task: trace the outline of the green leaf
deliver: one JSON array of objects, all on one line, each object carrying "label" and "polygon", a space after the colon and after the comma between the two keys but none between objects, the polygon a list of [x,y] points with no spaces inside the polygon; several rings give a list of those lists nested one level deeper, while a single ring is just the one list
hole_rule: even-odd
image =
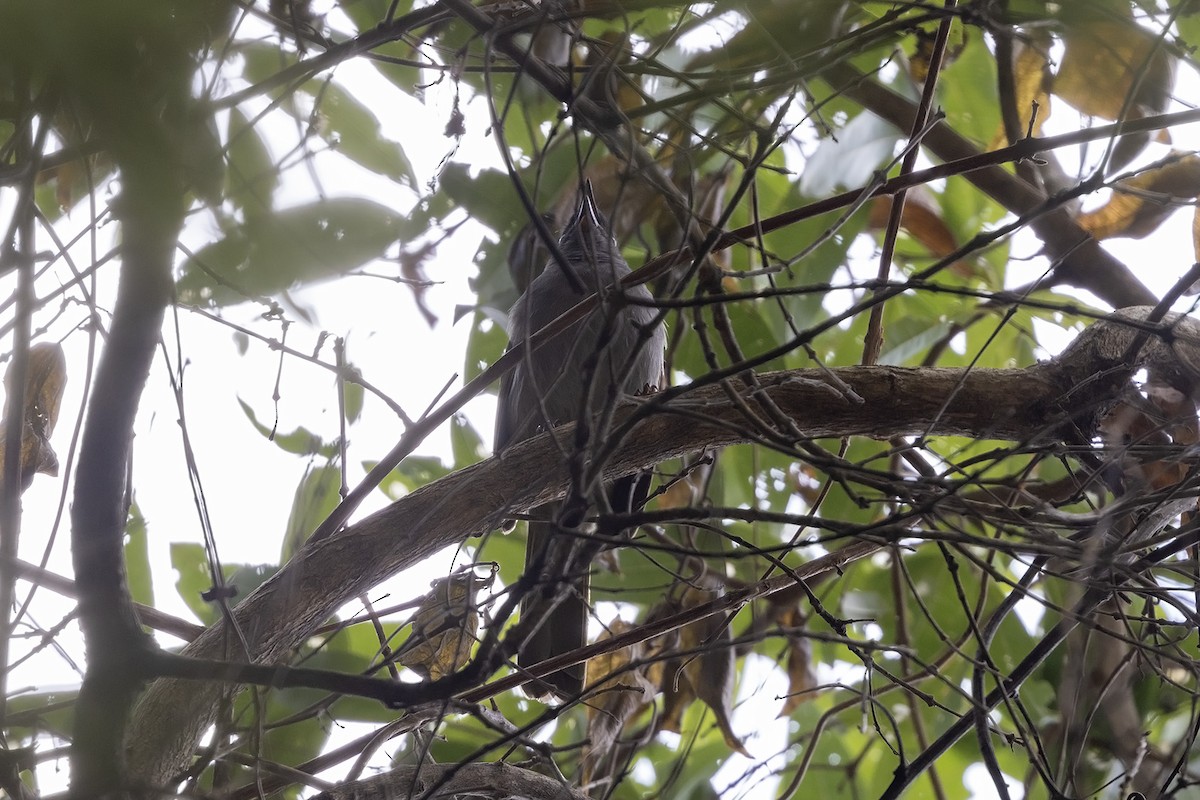
[{"label": "green leaf", "polygon": [[[449,473],[450,469],[437,457],[413,455],[404,459],[401,464],[384,478],[379,487],[390,499],[395,500]],[[368,471],[375,466],[375,462],[363,462],[363,467]]]},{"label": "green leaf", "polygon": [[274,192],[279,182],[279,173],[264,142],[257,131],[242,112],[235,108],[230,113],[227,150],[226,193],[234,205],[244,210],[247,216],[260,215],[271,210]]},{"label": "green leaf", "polygon": [[[254,84],[270,79],[279,72],[297,63],[299,58],[296,53],[282,49],[277,44],[263,40],[254,40],[235,46],[235,51],[241,55],[245,62],[244,78]],[[285,93],[291,93],[292,87],[280,86],[269,94],[274,99]]]},{"label": "green leaf", "polygon": [[518,197],[511,178],[506,173],[493,169],[479,170],[475,175],[467,165],[455,162],[446,166],[439,178],[439,187],[474,219],[500,234],[514,232],[527,221],[528,216]]},{"label": "green leaf", "polygon": [[473,324],[468,337],[465,359],[464,376],[467,381],[473,379],[504,354],[509,339],[497,311],[481,307],[475,311]]},{"label": "green leaf", "polygon": [[[203,546],[197,543],[175,542],[170,545],[171,564],[178,574],[176,582],[177,591],[188,607],[205,625],[211,624],[219,618],[219,612],[214,604],[205,600],[202,595],[214,587],[208,560]],[[279,570],[276,565],[223,564],[222,571],[226,585],[236,588],[236,597],[243,597]],[[236,599],[230,601],[230,605],[236,605]]]},{"label": "green leaf", "polygon": [[148,544],[148,527],[138,505],[135,501],[130,507],[126,525],[124,553],[128,585],[134,601],[153,607],[154,601],[153,586]]},{"label": "green leaf", "polygon": [[966,46],[956,59],[947,66],[938,84],[938,94],[957,132],[985,146],[1002,130],[995,60],[985,39],[975,31],[969,32]]},{"label": "green leaf", "polygon": [[271,428],[260,422],[252,408],[246,401],[238,397],[238,402],[246,416],[259,433],[286,452],[301,455],[321,455],[331,459],[338,451],[334,444],[326,443],[323,438],[303,427],[298,427],[288,434],[279,434]]},{"label": "green leaf", "polygon": [[248,217],[243,228],[229,231],[225,238],[203,248],[185,263],[177,287],[180,302],[220,306],[273,295],[314,282],[342,275],[382,256],[387,247],[396,240],[400,219],[393,211],[379,204],[360,198],[341,197],[322,200],[259,217]]},{"label": "green leaf", "polygon": [[464,415],[457,414],[452,417],[450,430],[452,449],[455,467],[459,469],[478,462],[484,457],[484,445],[479,434]]},{"label": "green leaf", "polygon": [[327,83],[318,94],[319,103],[318,110],[327,124],[320,127],[320,132],[337,150],[371,171],[411,187],[417,186],[417,179],[408,158],[399,144],[382,136],[378,119],[369,109],[336,83]]},{"label": "green leaf", "polygon": [[176,585],[179,595],[191,611],[207,626],[217,620],[217,611],[213,606],[202,598],[202,594],[213,587],[208,563],[203,546],[199,544],[175,542],[170,545],[171,564],[178,574]]},{"label": "green leaf", "polygon": [[[363,410],[365,391],[362,384],[347,379],[342,385],[345,419],[352,424],[359,419]],[[348,364],[347,368],[355,375],[361,377],[361,371]]]},{"label": "green leaf", "polygon": [[307,470],[296,491],[281,550],[281,561],[285,562],[291,558],[322,520],[328,517],[340,500],[341,472],[337,467],[330,463]]},{"label": "green leaf", "polygon": [[800,192],[807,197],[820,197],[839,189],[854,189],[869,184],[875,171],[883,167],[892,157],[902,133],[891,124],[866,110],[851,119],[834,137],[823,139],[807,162],[800,181]]},{"label": "green leaf", "polygon": [[226,584],[235,588],[237,597],[241,598],[250,594],[279,571],[279,566],[270,564],[239,564],[235,565],[225,565],[223,569],[226,577]]}]

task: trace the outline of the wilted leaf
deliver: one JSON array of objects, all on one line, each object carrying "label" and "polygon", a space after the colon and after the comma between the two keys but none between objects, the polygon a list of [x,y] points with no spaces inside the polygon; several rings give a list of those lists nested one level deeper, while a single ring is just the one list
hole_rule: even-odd
[{"label": "wilted leaf", "polygon": [[1097,210],[1079,215],[1078,223],[1098,239],[1122,236],[1133,238],[1143,238],[1156,230],[1168,216],[1180,207],[1180,200],[1194,198],[1200,194],[1200,157],[1194,155],[1174,156],[1166,165],[1145,171],[1115,185],[1112,196],[1106,204]]},{"label": "wilted leaf", "polygon": [[[588,724],[587,741],[582,757],[583,785],[592,783],[595,772],[611,751],[626,723],[651,702],[659,691],[645,673],[645,667],[629,668],[632,663],[641,659],[643,647],[634,645],[589,659],[586,666],[586,686],[597,687],[586,705]],[[615,618],[598,641],[610,639],[630,629],[631,625]]]},{"label": "wilted leaf", "polygon": [[[30,347],[25,390],[26,419],[47,436],[51,435],[56,423],[66,379],[66,368],[65,357],[61,346],[55,343],[40,343]],[[6,375],[6,391],[11,392],[13,388]]]},{"label": "wilted leaf", "polygon": [[[901,218],[901,228],[930,252],[934,256],[939,258],[944,257],[955,251],[958,245],[952,232],[941,217],[934,200],[926,191],[914,190],[907,194]],[[881,196],[871,200],[868,226],[876,230],[886,228],[892,205],[892,197]]]},{"label": "wilted leaf", "polygon": [[[680,658],[667,663],[660,682],[665,699],[660,729],[678,731],[683,714],[694,699],[701,699],[712,711],[727,745],[735,752],[750,757],[741,741],[733,731],[731,721],[736,659],[728,624],[722,615],[713,615],[679,629],[678,649],[682,654]],[[720,596],[720,590],[699,588],[699,581],[693,581],[689,584],[678,583],[672,593],[673,597],[656,613],[673,614],[708,603]]]},{"label": "wilted leaf", "polygon": [[[787,635],[787,672],[789,679],[788,695],[779,716],[784,716],[792,712],[795,708],[816,696],[812,691],[817,684],[816,674],[812,666],[812,658],[811,643],[809,639],[798,635]],[[784,607],[772,607],[774,621],[785,630],[794,631],[803,627],[806,620],[794,604]]]},{"label": "wilted leaf", "polygon": [[409,637],[396,656],[396,662],[431,680],[437,680],[462,668],[468,661],[479,628],[479,613],[476,600],[478,590],[491,584],[495,573],[494,569],[485,576],[481,576],[471,567],[448,577],[435,581],[431,590],[425,597],[411,621],[412,629]]},{"label": "wilted leaf", "polygon": [[[926,82],[930,61],[936,40],[936,25],[927,28],[922,27],[917,30],[915,36],[917,45],[915,51],[909,60],[909,74],[915,83],[922,84]],[[959,56],[966,47],[969,39],[969,29],[958,19],[953,19],[943,58],[943,66],[950,64]]]},{"label": "wilted leaf", "polygon": [[[59,465],[57,457],[49,441],[56,423],[66,379],[66,363],[61,346],[55,343],[38,343],[29,349],[26,376],[20,454],[21,487],[27,489],[36,473],[57,475]],[[9,421],[0,421],[0,454],[4,451]],[[14,389],[11,365],[5,377],[6,391],[11,398]],[[0,455],[0,479],[3,472],[3,459]]]},{"label": "wilted leaf", "polygon": [[323,200],[258,217],[248,217],[243,227],[229,230],[225,237],[203,248],[185,263],[177,288],[180,301],[189,304],[226,305],[277,294],[289,289],[345,274],[382,255],[388,246],[397,240],[400,217],[389,208],[365,199],[342,197]]}]

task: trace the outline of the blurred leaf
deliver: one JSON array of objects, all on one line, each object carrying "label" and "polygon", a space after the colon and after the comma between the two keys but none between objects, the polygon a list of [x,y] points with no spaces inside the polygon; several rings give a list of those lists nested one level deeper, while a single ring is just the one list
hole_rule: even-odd
[{"label": "blurred leaf", "polygon": [[458,162],[452,162],[445,167],[438,178],[439,186],[454,203],[466,211],[473,218],[498,233],[514,232],[527,221],[528,217],[517,195],[511,179],[507,174],[495,169],[485,169],[474,171],[466,165]]},{"label": "blurred leaf", "polygon": [[387,139],[382,136],[378,119],[370,110],[338,84],[330,82],[323,87],[318,95],[320,102],[317,109],[325,123],[318,128],[337,150],[369,170],[392,179],[411,188],[416,188],[417,180],[411,164],[399,143]]},{"label": "blurred leaf", "polygon": [[[250,594],[279,571],[279,566],[271,564],[237,564],[233,565],[224,565],[223,569],[226,576],[226,582],[236,590],[236,597],[242,598]],[[236,600],[230,604],[235,606]]]},{"label": "blurred leaf", "polygon": [[[479,308],[472,316],[473,323],[469,334],[465,356],[464,379],[470,381],[502,356],[507,347],[508,339],[504,326],[499,321],[500,313]],[[495,392],[498,384],[492,387]]]},{"label": "blurred leaf", "polygon": [[[1192,235],[1193,251],[1195,256],[1196,262],[1200,263],[1200,206],[1197,207],[1193,214],[1192,229]],[[1187,292],[1190,294],[1195,294],[1195,285]]]},{"label": "blurred leaf", "polygon": [[230,111],[228,130],[228,168],[226,172],[226,193],[235,206],[243,209],[247,216],[254,216],[269,212],[273,206],[274,192],[279,182],[279,172],[271,157],[270,153],[256,128],[252,127],[240,109],[235,108]]},{"label": "blurred leaf", "polygon": [[293,556],[322,521],[327,518],[340,501],[341,470],[331,462],[317,467],[310,465],[296,490],[281,549],[281,562],[286,562]]},{"label": "blurred leaf", "polygon": [[[364,405],[365,391],[361,383],[350,380],[342,381],[342,388],[344,400],[344,411],[346,420],[351,423],[355,422],[360,418]],[[347,365],[347,369],[357,376],[361,377],[361,372],[352,365]]]},{"label": "blurred leaf", "polygon": [[386,248],[395,241],[400,218],[388,208],[366,199],[341,197],[326,199],[259,217],[250,217],[243,228],[228,231],[225,237],[203,248],[185,263],[177,287],[180,301],[189,304],[222,306],[276,294],[314,282],[342,275],[382,256]]},{"label": "blurred leaf", "polygon": [[980,145],[987,144],[1001,120],[995,60],[985,36],[971,30],[958,57],[943,70],[937,86],[939,103],[954,122],[955,130]]},{"label": "blurred leaf", "polygon": [[[1063,35],[1064,51],[1053,86],[1054,92],[1082,113],[1108,120],[1116,120],[1128,102],[1134,118],[1164,112],[1174,84],[1175,57],[1169,54],[1153,34],[1139,26],[1132,18],[1120,19],[1099,10],[1086,9],[1065,27]],[[1129,5],[1123,4],[1124,13],[1128,14]],[[1130,102],[1130,92],[1137,93]]]},{"label": "blurred leaf", "polygon": [[[955,251],[958,246],[953,233],[941,218],[934,197],[927,191],[922,191],[923,187],[908,193],[901,216],[901,228],[920,244],[932,255],[939,258],[946,256]],[[893,203],[891,197],[876,197],[870,203],[869,226],[876,230],[885,230],[889,220]]]},{"label": "blurred leaf", "polygon": [[[1050,79],[1048,53],[1050,42],[1049,36],[1042,35],[1018,45],[1013,65],[1015,93],[1013,103],[1019,119],[1021,136],[1040,136],[1046,120],[1050,117],[1051,111]],[[999,149],[1009,144],[1002,121],[997,127],[997,132],[988,149]],[[1029,129],[1031,118],[1034,126]],[[1036,118],[1033,117],[1036,104]]]},{"label": "blurred leaf", "polygon": [[[611,753],[621,733],[640,711],[651,703],[659,692],[652,680],[646,676],[647,666],[635,666],[635,662],[640,663],[646,647],[640,643],[589,659],[586,663],[585,686],[596,687],[594,698],[586,704],[587,718],[587,736],[582,756],[582,783],[589,786],[596,777],[595,771]],[[607,626],[599,641],[603,641],[626,632],[634,626],[615,618]]]},{"label": "blurred leaf", "polygon": [[[337,5],[356,26],[357,31],[362,32],[375,27],[386,20],[390,5],[392,0],[338,0]],[[411,2],[400,1],[396,3],[396,15],[401,16],[411,9]]]}]

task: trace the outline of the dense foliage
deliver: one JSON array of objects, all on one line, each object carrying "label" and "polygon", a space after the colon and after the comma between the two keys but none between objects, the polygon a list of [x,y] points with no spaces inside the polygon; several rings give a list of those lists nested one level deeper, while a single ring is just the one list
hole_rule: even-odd
[{"label": "dense foliage", "polygon": [[[1196,250],[1170,214],[1200,197],[1194,95],[1200,7],[1186,0],[887,2],[748,0],[738,3],[410,0],[33,4],[0,1],[0,206],[9,216],[0,262],[7,366],[0,599],[6,615],[0,789],[34,797],[68,773],[74,793],[177,791],[186,796],[367,796],[370,778],[395,796],[752,797],[1184,796],[1199,779],[1195,417],[1190,329],[1164,309],[1187,311]],[[489,462],[488,403],[503,362],[506,314],[569,213],[582,180],[591,179],[628,262],[645,265],[668,327],[669,389],[584,436],[542,440],[536,457]],[[642,524],[595,563],[588,689],[578,702],[547,708],[517,691],[524,533],[499,534],[501,521],[601,474],[654,467],[652,500],[630,520],[592,514],[600,529]],[[205,485],[244,476],[232,513],[265,520],[275,564],[235,553],[246,532],[212,524]],[[1116,358],[1085,347],[1038,368],[1090,325],[1129,333]],[[171,469],[195,501],[146,513],[158,471]],[[454,544],[432,589],[412,602],[412,580],[394,576]],[[176,404],[167,425],[141,400],[146,377]],[[79,667],[65,687],[46,686],[37,664]],[[258,400],[239,381],[236,360],[257,364]],[[1165,341],[1178,364],[1142,356],[1149,340]],[[172,583],[200,625],[160,597]],[[192,363],[214,377],[200,391],[184,380]],[[1158,304],[1165,306],[1099,323],[1114,309]],[[463,391],[440,392],[451,371],[462,363]],[[70,503],[70,537],[55,537],[62,508]]]}]

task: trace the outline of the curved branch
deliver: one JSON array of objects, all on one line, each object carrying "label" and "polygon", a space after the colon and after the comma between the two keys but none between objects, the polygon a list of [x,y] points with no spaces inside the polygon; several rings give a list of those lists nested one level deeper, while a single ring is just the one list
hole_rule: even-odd
[{"label": "curved branch", "polygon": [[[1166,325],[1147,325],[1150,309],[1130,309],[1091,327],[1058,359],[1024,369],[984,370],[859,367],[832,370],[857,400],[831,387],[823,370],[802,370],[763,374],[755,390],[719,385],[680,388],[645,400],[623,413],[633,428],[605,468],[605,476],[625,475],[704,448],[765,440],[764,432],[748,428],[744,406],[755,407],[760,391],[803,430],[806,438],[951,434],[1022,441],[1077,440],[1091,432],[1105,409],[1126,389],[1131,371],[1141,366],[1185,382],[1200,357],[1200,322],[1173,314]],[[282,660],[337,608],[381,581],[450,545],[496,528],[503,517],[560,498],[567,487],[567,471],[556,440],[565,430],[560,428],[430,484],[339,533],[306,545],[281,571],[246,598],[233,612],[257,662]],[[188,759],[226,686],[163,679],[149,688],[136,709],[133,728],[142,734],[128,741],[131,774],[154,785],[164,785]],[[191,644],[183,654],[200,658],[224,658],[230,629],[220,622]],[[1157,332],[1129,364],[1126,350],[1148,330]],[[740,403],[729,400],[729,391],[741,392]],[[795,435],[779,430],[775,440]]]}]

